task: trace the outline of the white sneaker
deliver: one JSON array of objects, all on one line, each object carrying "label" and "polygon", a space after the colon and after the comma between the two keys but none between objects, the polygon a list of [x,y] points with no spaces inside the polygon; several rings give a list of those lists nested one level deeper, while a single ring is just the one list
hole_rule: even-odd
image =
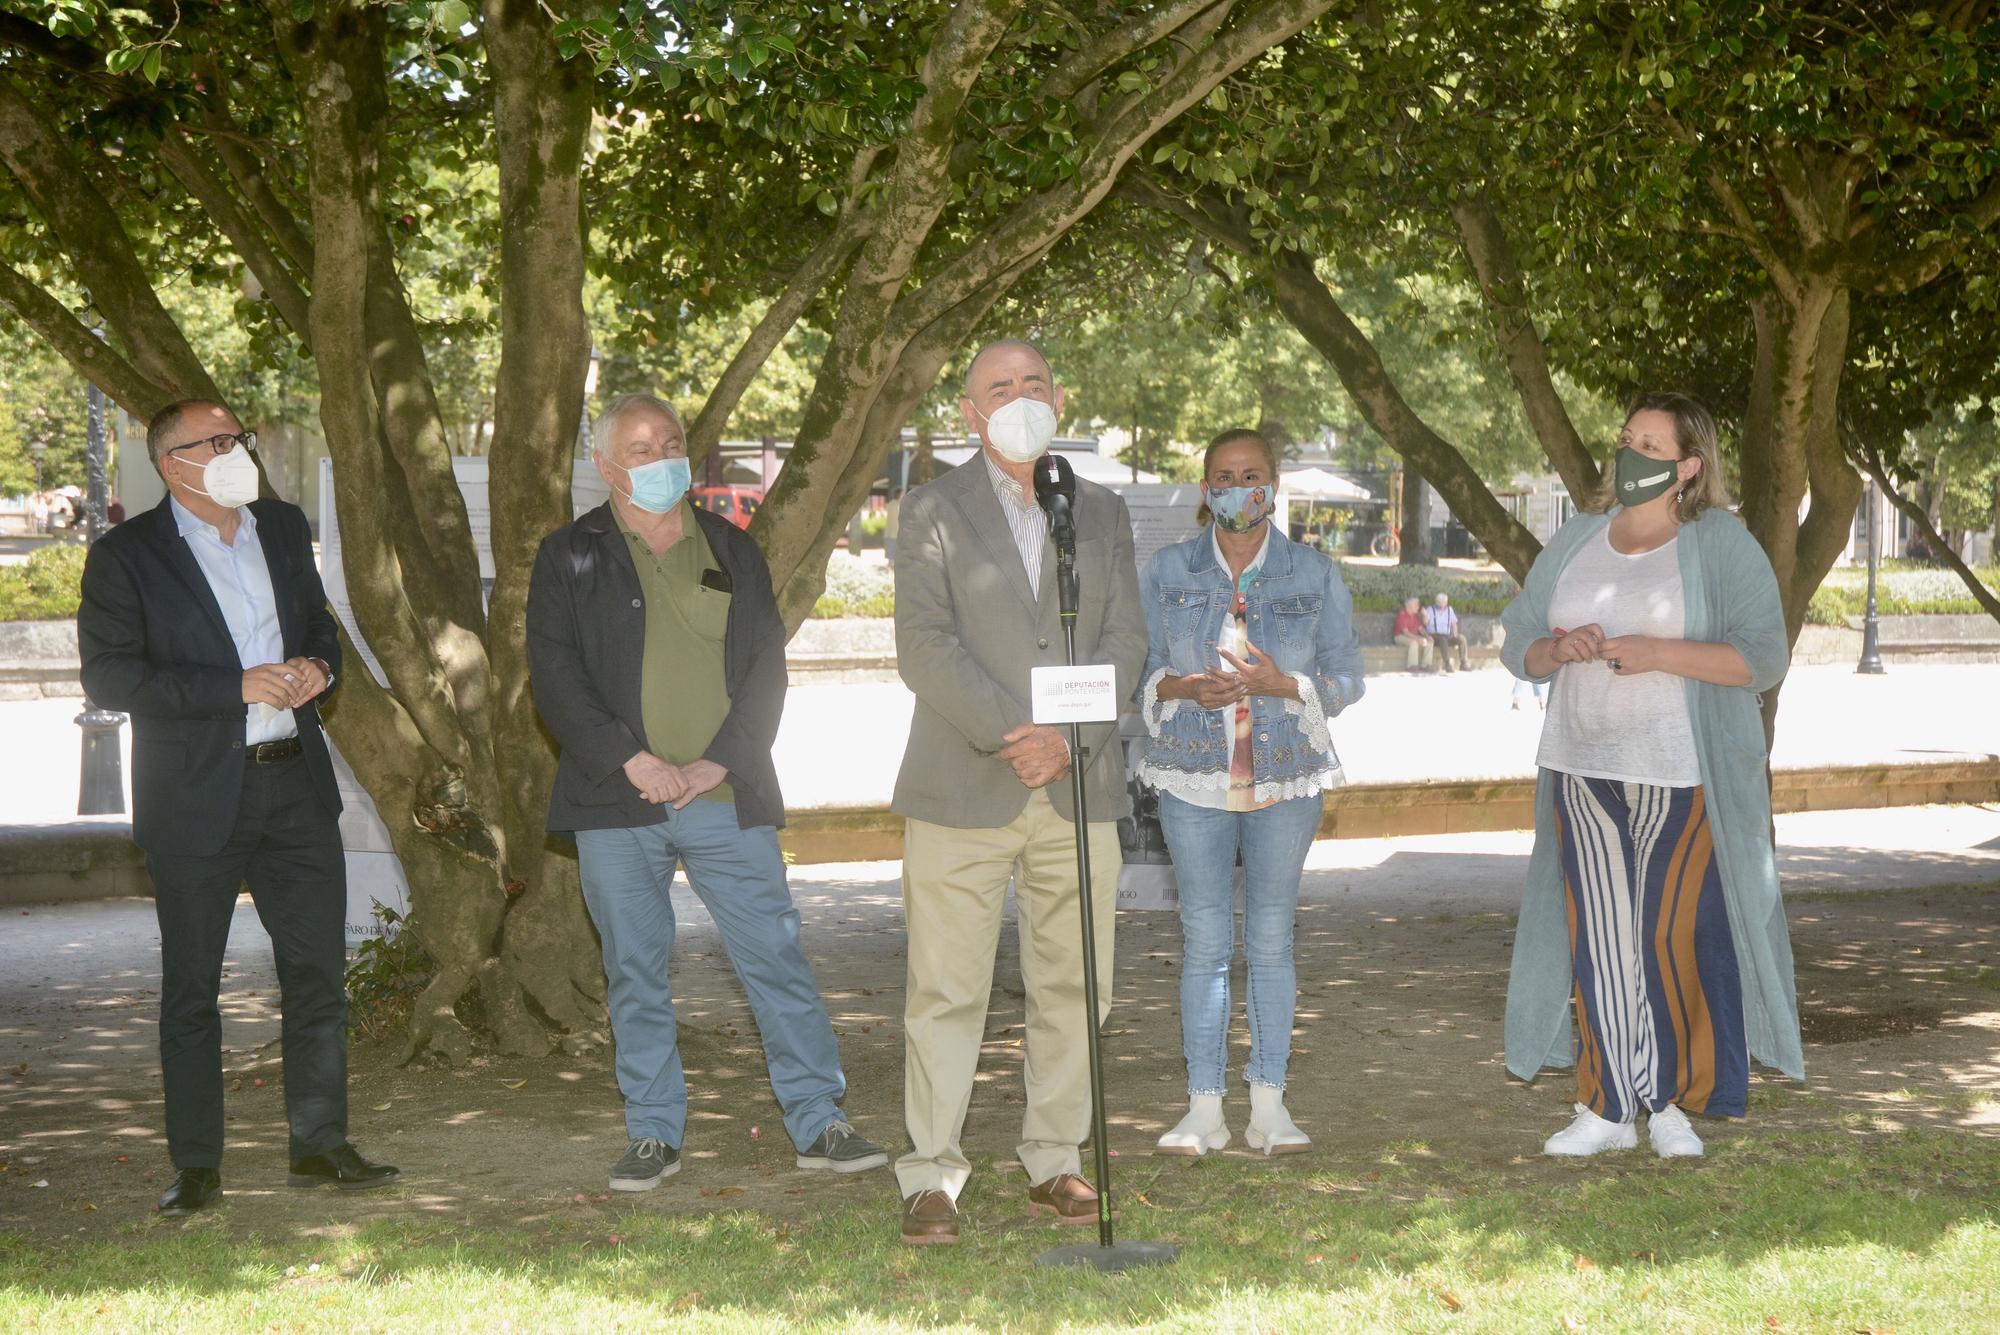
[{"label": "white sneaker", "polygon": [[1705,1153],[1703,1143],[1693,1129],[1685,1113],[1677,1106],[1670,1104],[1665,1108],[1650,1115],[1648,1133],[1652,1147],[1661,1158],[1700,1157]]},{"label": "white sneaker", "polygon": [[1563,1157],[1591,1156],[1608,1150],[1636,1148],[1638,1143],[1636,1124],[1611,1122],[1597,1115],[1581,1103],[1573,1105],[1577,1114],[1570,1126],[1548,1138],[1542,1147],[1545,1155]]},{"label": "white sneaker", "polygon": [[1160,1137],[1156,1143],[1155,1153],[1161,1155],[1200,1157],[1212,1150],[1219,1150],[1227,1146],[1232,1136],[1223,1120],[1220,1095],[1192,1095],[1189,1111],[1173,1129]]},{"label": "white sneaker", "polygon": [[1245,1134],[1245,1141],[1250,1148],[1261,1151],[1266,1155],[1303,1152],[1311,1148],[1310,1138],[1293,1123],[1284,1105],[1282,1088],[1252,1083],[1250,1087],[1252,1110],[1251,1120]]}]

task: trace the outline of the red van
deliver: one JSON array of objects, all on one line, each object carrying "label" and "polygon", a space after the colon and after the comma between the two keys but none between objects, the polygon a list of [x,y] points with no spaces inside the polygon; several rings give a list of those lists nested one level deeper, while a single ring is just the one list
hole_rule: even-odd
[{"label": "red van", "polygon": [[747,528],[764,496],[764,491],[760,488],[736,485],[703,485],[693,487],[689,494],[692,505],[722,515],[739,528]]}]

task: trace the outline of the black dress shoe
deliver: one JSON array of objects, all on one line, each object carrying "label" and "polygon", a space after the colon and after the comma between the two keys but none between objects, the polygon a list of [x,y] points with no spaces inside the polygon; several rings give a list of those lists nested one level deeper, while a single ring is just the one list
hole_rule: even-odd
[{"label": "black dress shoe", "polygon": [[222,1195],[221,1181],[218,1170],[210,1168],[188,1168],[177,1171],[174,1183],[162,1196],[157,1207],[158,1213],[165,1217],[181,1217],[203,1209],[220,1199]]},{"label": "black dress shoe", "polygon": [[344,1144],[324,1154],[309,1157],[291,1162],[288,1184],[294,1187],[315,1187],[321,1185],[332,1185],[349,1190],[381,1187],[395,1180],[400,1174],[396,1167],[368,1162],[350,1144]]}]

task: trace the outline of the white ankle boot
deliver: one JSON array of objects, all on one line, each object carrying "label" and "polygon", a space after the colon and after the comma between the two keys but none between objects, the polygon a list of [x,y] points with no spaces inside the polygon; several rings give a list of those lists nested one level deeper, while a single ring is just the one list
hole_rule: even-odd
[{"label": "white ankle boot", "polygon": [[1608,1150],[1637,1148],[1637,1126],[1634,1122],[1617,1123],[1600,1117],[1583,1104],[1574,1104],[1576,1116],[1570,1126],[1554,1134],[1544,1142],[1543,1154],[1559,1157],[1577,1157],[1594,1155]]},{"label": "white ankle boot", "polygon": [[1263,1151],[1266,1155],[1299,1152],[1310,1148],[1310,1138],[1294,1124],[1284,1105],[1282,1088],[1252,1083],[1250,1087],[1252,1116],[1244,1137],[1250,1148]]},{"label": "white ankle boot", "polygon": [[1199,1157],[1210,1151],[1224,1149],[1231,1139],[1230,1133],[1223,1120],[1221,1095],[1197,1095],[1190,1096],[1190,1110],[1174,1128],[1158,1139],[1155,1154]]}]

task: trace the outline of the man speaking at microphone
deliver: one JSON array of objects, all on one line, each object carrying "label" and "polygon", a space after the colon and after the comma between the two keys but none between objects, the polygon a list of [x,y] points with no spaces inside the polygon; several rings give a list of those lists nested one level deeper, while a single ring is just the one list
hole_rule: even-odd
[{"label": "man speaking at microphone", "polygon": [[[906,819],[903,888],[908,940],[905,1109],[912,1151],[897,1162],[904,1242],[922,1245],[956,1242],[959,1222],[955,1203],[971,1168],[959,1144],[982,1043],[1006,888],[1014,881],[1026,1015],[1026,1108],[1018,1157],[1028,1174],[1030,1208],[1074,1224],[1096,1223],[1097,1195],[1080,1174],[1079,1144],[1088,1132],[1090,1101],[1086,1023],[1084,1005],[1075,818],[1068,777],[1073,763],[1085,763],[1098,976],[1110,983],[1119,852],[1115,821],[1129,811],[1122,752],[1110,723],[1083,728],[1087,757],[1072,757],[1063,731],[1031,720],[1030,669],[1066,662],[1049,521],[1035,499],[1034,466],[1053,438],[1064,397],[1040,351],[1024,341],[1004,340],[981,349],[968,368],[960,411],[983,447],[974,458],[903,499],[896,569],[897,663],[917,702],[892,808]],[[1130,698],[1148,645],[1126,505],[1115,493],[1079,479],[1073,504],[1079,608],[1075,629],[1076,663],[1114,665],[1119,699]]]}]

